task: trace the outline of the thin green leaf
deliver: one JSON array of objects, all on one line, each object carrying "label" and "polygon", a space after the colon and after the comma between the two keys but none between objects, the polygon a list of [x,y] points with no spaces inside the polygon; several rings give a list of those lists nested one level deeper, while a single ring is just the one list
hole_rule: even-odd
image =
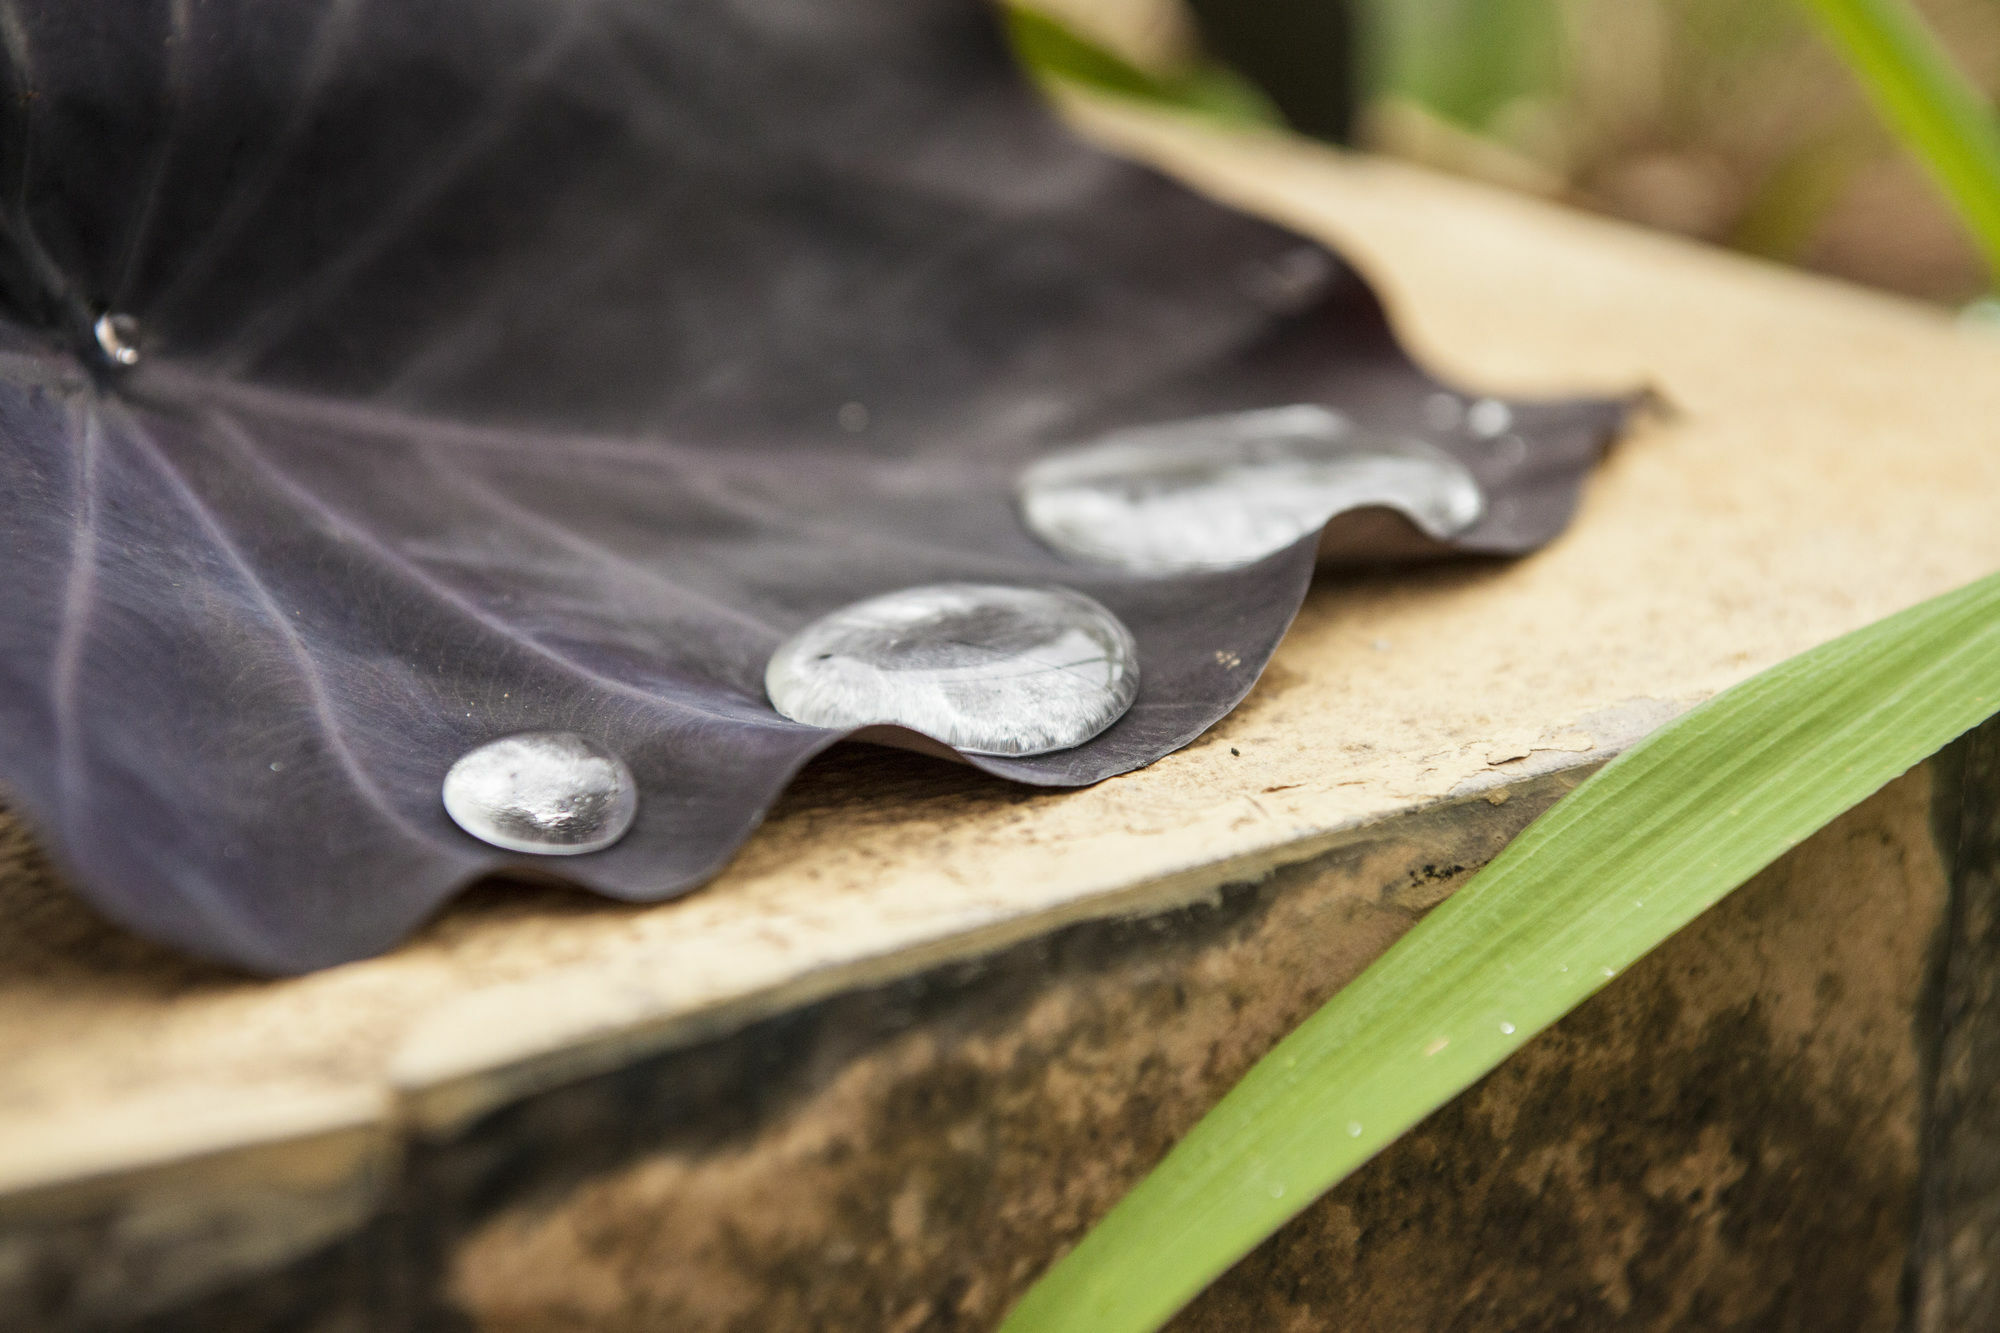
[{"label": "thin green leaf", "polygon": [[1865,86],[1884,118],[1941,183],[1984,253],[1991,273],[2000,282],[2000,128],[1990,104],[1962,73],[1907,0],[1802,0]]},{"label": "thin green leaf", "polygon": [[1275,125],[1283,122],[1275,107],[1254,85],[1228,69],[1207,62],[1170,76],[1151,73],[1096,45],[1048,15],[1027,7],[1010,7],[1005,10],[1010,40],[1019,59],[1038,76],[1079,84],[1105,92],[1206,115],[1233,124]]},{"label": "thin green leaf", "polygon": [[1011,1333],[1122,1333],[1156,1328],[1238,1258],[1430,1112],[1450,1100],[1632,963],[1797,843],[2000,708],[2000,575],[1994,575],[1789,660],[1709,702],[1635,746],[1537,821],[1485,869],[1265,1057],[1123,1201],[1028,1293],[1003,1327]]}]

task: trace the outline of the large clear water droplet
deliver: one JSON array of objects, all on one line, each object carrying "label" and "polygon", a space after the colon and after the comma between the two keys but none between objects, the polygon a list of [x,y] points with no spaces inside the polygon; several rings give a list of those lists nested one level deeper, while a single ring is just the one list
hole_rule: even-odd
[{"label": "large clear water droplet", "polygon": [[137,321],[129,315],[106,313],[97,318],[92,327],[92,333],[100,351],[108,362],[117,367],[128,368],[136,364],[142,358],[139,342],[140,333]]},{"label": "large clear water droplet", "polygon": [[1122,430],[1040,460],[1022,473],[1018,498],[1025,523],[1046,544],[1066,556],[1149,574],[1240,567],[1283,549],[1344,511],[1378,505],[1397,510],[1428,535],[1444,539],[1470,528],[1484,513],[1484,494],[1468,469],[1448,454],[1420,441],[1360,431],[1346,418],[1321,406],[1301,405],[1190,419]]},{"label": "large clear water droplet", "polygon": [[1137,647],[1128,629],[1101,604],[1073,590],[952,583],[910,588],[861,601],[821,618],[782,645],[768,662],[765,679],[770,700],[780,714],[811,726],[847,729],[886,723],[905,727],[969,753],[1020,757],[1071,748],[1098,735],[1127,711],[1138,691]]},{"label": "large clear water droplet", "polygon": [[449,815],[464,831],[490,844],[511,851],[548,855],[575,855],[601,850],[617,842],[631,828],[637,809],[636,783],[624,760],[598,743],[571,732],[545,731],[512,735],[478,747],[457,760],[444,779],[441,798]]}]

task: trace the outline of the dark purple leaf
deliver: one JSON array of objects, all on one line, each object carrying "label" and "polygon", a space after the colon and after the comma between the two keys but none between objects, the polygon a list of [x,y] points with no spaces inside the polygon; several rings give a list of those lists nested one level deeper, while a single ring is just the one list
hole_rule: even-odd
[{"label": "dark purple leaf", "polygon": [[[841,737],[775,715],[760,682],[769,651],[807,620],[871,593],[942,580],[1060,583],[1096,596],[1134,630],[1144,671],[1138,704],[1105,734],[1069,752],[975,764],[1026,784],[1081,785],[1146,763],[1191,740],[1241,699],[1295,612],[1314,561],[1309,540],[1245,570],[1160,580],[1062,563],[1022,531],[1011,489],[1028,459],[1116,426],[1276,404],[1327,403],[1370,425],[1420,434],[1434,384],[1401,354],[1363,283],[1319,247],[1079,143],[1036,101],[976,0],[17,0],[0,8],[10,80],[0,121],[0,543],[0,776],[98,906],[135,929],[250,968],[292,972],[387,948],[472,877],[517,862],[458,832],[439,805],[442,775],[467,748],[516,730],[575,729],[625,755],[643,790],[632,835],[561,870],[620,899],[663,899],[713,876],[803,761]],[[1601,402],[1512,406],[1525,461],[1461,432],[1433,436],[1479,473],[1496,502],[1457,550],[1519,553],[1557,533],[1619,409]],[[135,317],[143,358],[119,371],[90,332],[107,310]],[[1350,555],[1436,553],[1438,544],[1339,522]]]}]

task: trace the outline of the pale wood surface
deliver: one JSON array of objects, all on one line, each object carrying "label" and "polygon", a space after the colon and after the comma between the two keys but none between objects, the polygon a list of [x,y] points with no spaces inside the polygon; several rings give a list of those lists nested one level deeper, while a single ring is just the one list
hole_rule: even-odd
[{"label": "pale wood surface", "polygon": [[927,760],[857,751],[812,770],[718,882],[677,904],[629,909],[553,891],[486,892],[392,955],[295,980],[259,983],[190,965],[94,923],[53,887],[24,838],[0,845],[0,1211],[65,1207],[207,1153],[307,1141],[322,1190],[336,1152],[369,1173],[405,1127],[436,1130],[507,1097],[854,985],[1021,939],[1066,921],[1166,904],[1324,850],[1356,830],[1447,797],[1602,758],[1682,708],[1788,655],[2000,566],[2000,337],[1958,329],[1935,312],[1409,169],[1264,137],[1239,138],[1101,106],[1086,113],[1094,132],[1155,158],[1208,189],[1340,243],[1387,293],[1404,334],[1433,366],[1473,386],[1526,392],[1655,387],[1677,410],[1628,437],[1590,485],[1574,530],[1547,553],[1517,563],[1321,579],[1264,680],[1240,710],[1195,746],[1144,771],[1072,794],[1031,794]]}]

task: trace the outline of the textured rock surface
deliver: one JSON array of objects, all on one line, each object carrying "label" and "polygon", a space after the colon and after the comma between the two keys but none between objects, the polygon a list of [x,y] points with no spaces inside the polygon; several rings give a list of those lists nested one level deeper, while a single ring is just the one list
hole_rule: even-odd
[{"label": "textured rock surface", "polygon": [[[411,1159],[400,1208],[361,1245],[183,1313],[170,1328],[287,1328],[312,1316],[386,1328],[472,1327],[494,1331],[989,1329],[1027,1282],[1121,1194],[1253,1060],[1496,847],[1520,813],[1475,800],[1184,909],[1135,922],[1082,924],[981,961],[830,1001],[714,1042],[534,1097]],[[1933,959],[1946,914],[1947,871],[1933,841],[1935,770],[1912,774],[1790,855],[1307,1212],[1233,1271],[1179,1320],[1182,1329],[1894,1329],[1917,1212]],[[1555,777],[1517,801],[1539,807],[1567,784]],[[403,1303],[381,1305],[385,1274]]]}]

